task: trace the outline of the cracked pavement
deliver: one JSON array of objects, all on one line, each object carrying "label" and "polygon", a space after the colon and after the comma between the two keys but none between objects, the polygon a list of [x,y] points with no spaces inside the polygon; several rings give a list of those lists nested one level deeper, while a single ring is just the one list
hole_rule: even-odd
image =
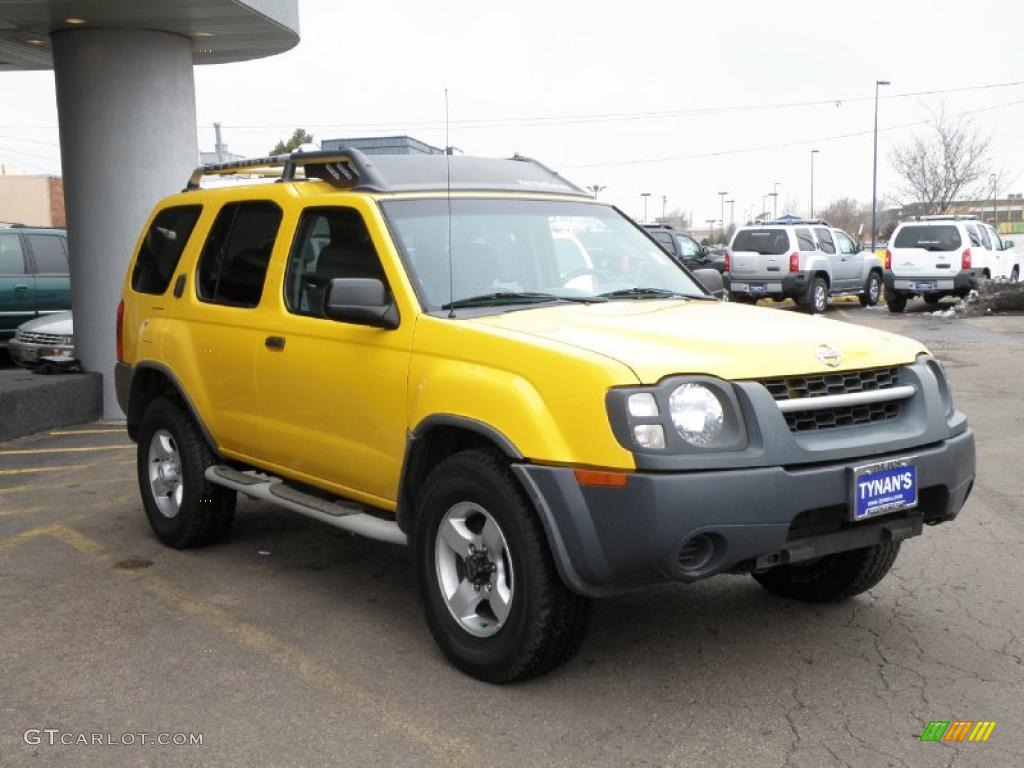
[{"label": "cracked pavement", "polygon": [[[808,606],[772,597],[747,576],[726,576],[690,586],[672,585],[600,601],[582,652],[566,667],[543,679],[506,687],[488,686],[461,675],[441,659],[420,616],[405,549],[358,539],[257,502],[243,501],[229,541],[210,549],[179,552],[158,545],[145,522],[135,487],[132,448],[120,428],[104,424],[0,443],[0,766],[305,766],[338,765],[611,766],[962,767],[1024,765],[1024,523],[1022,515],[1024,316],[947,320],[916,311],[900,316],[839,304],[828,316],[919,337],[947,364],[959,408],[969,414],[977,439],[979,475],[972,498],[958,520],[905,543],[891,574],[869,593],[842,604]],[[25,729],[50,727],[75,732],[201,731],[202,746],[32,746],[22,742]],[[994,720],[999,723],[987,743],[920,743],[919,737],[929,720]]]}]

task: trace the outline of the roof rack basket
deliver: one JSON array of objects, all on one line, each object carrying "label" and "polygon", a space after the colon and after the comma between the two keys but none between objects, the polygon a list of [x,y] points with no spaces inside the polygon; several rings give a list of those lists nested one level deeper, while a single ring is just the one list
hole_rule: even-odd
[{"label": "roof rack basket", "polygon": [[383,181],[374,169],[372,164],[362,152],[353,148],[342,148],[337,150],[309,152],[296,151],[288,155],[278,155],[197,166],[190,177],[184,191],[199,189],[202,178],[208,175],[231,175],[248,173],[273,177],[277,173],[267,173],[272,169],[281,168],[278,181],[297,181],[296,170],[302,167],[305,179],[320,179],[341,187],[352,187],[359,183],[371,186],[383,185]]}]

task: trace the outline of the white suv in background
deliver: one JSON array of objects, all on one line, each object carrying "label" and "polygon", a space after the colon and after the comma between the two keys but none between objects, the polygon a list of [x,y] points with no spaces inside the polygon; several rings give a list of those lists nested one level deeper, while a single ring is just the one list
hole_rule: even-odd
[{"label": "white suv in background", "polygon": [[936,304],[943,296],[965,297],[981,278],[1019,280],[1021,272],[1020,259],[1011,240],[1003,241],[993,228],[971,215],[936,215],[915,217],[898,224],[890,239],[885,258],[885,299],[890,312],[902,312],[910,298],[920,294],[928,304]]},{"label": "white suv in background", "polygon": [[882,262],[876,255],[864,249],[844,232],[821,220],[808,220],[789,217],[738,228],[726,253],[725,279],[731,301],[750,302],[767,297],[780,301],[789,297],[813,313],[825,312],[829,296],[857,295],[864,306],[875,306],[882,296]]}]

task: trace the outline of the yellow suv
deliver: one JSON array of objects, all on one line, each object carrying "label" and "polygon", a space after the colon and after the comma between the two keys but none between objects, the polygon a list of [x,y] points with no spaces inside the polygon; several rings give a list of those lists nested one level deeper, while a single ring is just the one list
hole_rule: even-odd
[{"label": "yellow suv", "polygon": [[[842,599],[871,588],[888,572],[903,540],[957,515],[971,490],[975,471],[974,441],[964,415],[956,411],[942,366],[916,341],[833,321],[719,302],[634,222],[534,160],[434,156],[367,157],[350,149],[199,167],[184,191],[160,202],[145,226],[126,276],[118,318],[117,391],[138,451],[138,478],[146,514],[159,539],[173,548],[207,544],[230,527],[238,491],[363,535],[412,547],[426,620],[443,653],[459,668],[483,680],[502,682],[543,673],[570,657],[582,642],[593,597],[658,582],[688,582],[725,572],[747,572],[775,594],[810,601]],[[263,176],[248,184],[202,188],[204,174]]]}]

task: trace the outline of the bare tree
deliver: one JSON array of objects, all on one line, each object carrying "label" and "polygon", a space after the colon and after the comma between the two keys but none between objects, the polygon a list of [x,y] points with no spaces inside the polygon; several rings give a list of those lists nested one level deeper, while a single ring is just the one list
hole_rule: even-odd
[{"label": "bare tree", "polygon": [[870,206],[851,198],[845,197],[833,201],[816,212],[818,216],[851,235],[856,239],[863,230],[867,230],[870,226],[871,212]]},{"label": "bare tree", "polygon": [[978,184],[987,180],[990,169],[990,138],[980,133],[968,116],[950,117],[941,111],[935,114],[925,134],[916,134],[906,143],[895,147],[889,155],[893,168],[902,180],[899,190],[903,196],[923,205],[926,213],[939,214],[947,212],[953,200],[974,195]]},{"label": "bare tree", "polygon": [[664,218],[658,218],[661,223],[669,224],[681,230],[687,230],[690,226],[689,217],[686,211],[680,208],[673,208],[668,211]]}]

